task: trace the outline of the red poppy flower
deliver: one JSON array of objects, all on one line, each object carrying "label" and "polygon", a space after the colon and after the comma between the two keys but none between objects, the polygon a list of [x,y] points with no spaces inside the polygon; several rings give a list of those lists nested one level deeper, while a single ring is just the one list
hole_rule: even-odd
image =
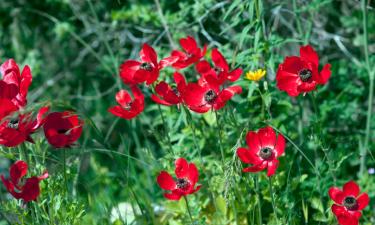
[{"label": "red poppy flower", "polygon": [[176,62],[179,58],[172,56],[164,59],[159,62],[158,63],[156,51],[152,47],[145,43],[142,49],[139,54],[141,61],[128,60],[123,63],[120,68],[120,76],[125,84],[137,84],[145,82],[149,85],[156,81],[159,75],[159,71],[165,67],[169,66]]},{"label": "red poppy flower", "polygon": [[184,101],[189,108],[193,111],[200,113],[204,113],[210,110],[210,109],[214,110],[218,110],[225,106],[226,102],[232,98],[235,94],[239,94],[242,92],[242,88],[239,86],[233,86],[225,88],[221,90],[219,85],[210,81],[203,81],[201,80],[197,83],[189,83],[186,87],[183,97]]},{"label": "red poppy flower", "polygon": [[163,189],[172,192],[168,193],[163,194],[167,199],[174,200],[178,200],[182,197],[197,192],[201,187],[201,185],[195,186],[198,181],[199,173],[194,163],[188,163],[184,158],[180,158],[175,161],[175,173],[177,177],[176,182],[169,173],[165,171],[163,171],[158,175],[157,180],[158,185]]},{"label": "red poppy flower", "polygon": [[364,193],[360,194],[360,188],[354,181],[350,181],[344,184],[342,191],[339,187],[331,187],[329,190],[329,197],[337,204],[333,204],[331,208],[332,212],[334,213],[338,220],[339,224],[344,225],[357,225],[359,220],[362,215],[361,211],[368,205],[370,200],[368,194]]},{"label": "red poppy flower", "polygon": [[0,98],[0,122],[2,122],[2,120],[13,112],[17,111],[18,109],[18,108],[12,101],[8,99],[4,99]]},{"label": "red poppy flower", "polygon": [[176,88],[173,88],[166,83],[166,82],[162,81],[158,84],[155,87],[155,91],[157,95],[153,94],[152,93],[151,99],[157,103],[160,104],[170,106],[179,104],[183,102],[183,98],[182,97],[185,91],[187,85],[185,79],[183,75],[175,71],[174,76],[174,80],[176,84]]},{"label": "red poppy flower", "polygon": [[48,115],[45,122],[44,127],[44,132],[48,142],[56,148],[61,148],[70,147],[73,143],[77,141],[81,135],[82,131],[83,121],[79,119],[79,118],[74,112],[67,111],[63,112],[54,112]]},{"label": "red poppy flower", "polygon": [[174,50],[171,55],[177,57],[178,61],[173,64],[172,67],[176,69],[182,69],[187,67],[199,61],[205,55],[207,48],[206,44],[202,50],[198,47],[196,40],[193,37],[189,36],[185,38],[180,39],[180,44],[184,50],[185,51],[180,51]]},{"label": "red poppy flower", "polygon": [[277,158],[281,156],[284,152],[285,148],[285,140],[282,134],[278,134],[276,137],[276,134],[272,127],[261,128],[258,132],[251,131],[247,133],[246,141],[248,148],[237,148],[237,154],[241,161],[248,164],[253,164],[253,166],[249,167],[243,169],[243,172],[258,172],[262,170],[267,169],[267,176],[271,176],[274,175],[277,169],[279,162]]},{"label": "red poppy flower", "polygon": [[119,105],[117,106],[112,107],[108,109],[109,112],[118,117],[120,117],[129,120],[135,117],[139,114],[144,110],[144,96],[141,91],[137,86],[133,85],[131,88],[134,98],[133,100],[131,96],[127,91],[123,90],[120,90],[116,95],[116,100]]},{"label": "red poppy flower", "polygon": [[27,98],[28,89],[32,81],[32,76],[30,68],[26,65],[23,69],[21,74],[20,69],[16,63],[13,59],[9,59],[0,66],[0,70],[3,76],[3,81],[8,84],[12,84],[16,86],[17,88],[17,94],[13,100],[16,105],[20,107],[24,107],[25,106],[27,102],[26,98]]},{"label": "red poppy flower", "polygon": [[277,83],[277,87],[281,90],[285,91],[288,95],[293,96],[297,96],[301,93],[309,92],[315,90],[317,84],[325,85],[330,77],[331,73],[330,69],[331,65],[327,63],[319,73],[318,69],[319,65],[319,58],[317,54],[311,46],[307,45],[300,48],[300,57],[294,56],[286,57],[283,63],[279,65],[278,70],[276,76]]},{"label": "red poppy flower", "polygon": [[223,56],[218,50],[219,49],[213,49],[211,54],[212,60],[213,61],[215,66],[212,68],[209,62],[208,62],[204,60],[200,62],[196,65],[196,69],[202,76],[202,78],[212,83],[216,83],[217,85],[221,85],[228,80],[232,82],[238,80],[242,73],[243,72],[241,68],[238,68],[231,71],[230,70],[229,66],[226,60]]},{"label": "red poppy flower", "polygon": [[40,191],[39,182],[44,179],[48,178],[48,172],[44,172],[41,176],[37,177],[38,176],[29,177],[31,178],[22,179],[27,173],[28,167],[27,163],[23,161],[17,161],[11,166],[9,171],[10,175],[10,179],[6,180],[2,174],[1,179],[4,185],[8,191],[14,198],[19,199],[23,199],[24,202],[35,201],[39,195]]},{"label": "red poppy flower", "polygon": [[25,141],[34,142],[30,135],[42,126],[45,121],[45,114],[49,111],[49,107],[42,107],[39,111],[35,120],[32,119],[32,115],[31,113],[16,115],[15,117],[6,119],[0,123],[0,144],[9,147],[13,147],[17,146]]}]

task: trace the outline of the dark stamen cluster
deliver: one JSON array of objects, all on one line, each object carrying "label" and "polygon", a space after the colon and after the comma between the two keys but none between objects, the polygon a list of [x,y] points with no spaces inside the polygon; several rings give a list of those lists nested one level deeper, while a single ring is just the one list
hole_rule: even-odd
[{"label": "dark stamen cluster", "polygon": [[66,129],[59,129],[56,131],[60,134],[68,134],[70,130]]},{"label": "dark stamen cluster", "polygon": [[308,69],[302,69],[304,70],[299,71],[298,76],[299,74],[300,79],[304,82],[305,82],[309,81],[312,76],[312,71]]},{"label": "dark stamen cluster", "polygon": [[218,67],[214,67],[214,70],[216,74],[219,74],[224,71],[223,69]]},{"label": "dark stamen cluster", "polygon": [[343,204],[347,209],[351,210],[355,210],[358,206],[356,198],[355,198],[351,196],[347,197],[344,200]]},{"label": "dark stamen cluster", "polygon": [[189,183],[187,179],[185,178],[178,178],[176,183],[177,187],[177,188],[181,189],[185,189],[187,188]]},{"label": "dark stamen cluster", "polygon": [[12,119],[8,122],[7,127],[7,128],[18,129],[19,127],[19,120],[18,118],[16,119]]},{"label": "dark stamen cluster", "polygon": [[172,89],[173,93],[177,95],[176,96],[180,97],[181,96],[180,93],[176,87],[175,87],[173,88]]},{"label": "dark stamen cluster", "polygon": [[142,69],[147,71],[151,71],[152,69],[152,65],[150,63],[146,62],[145,62],[141,64],[140,67]]},{"label": "dark stamen cluster", "polygon": [[263,159],[267,160],[268,159],[272,156],[273,150],[271,148],[265,147],[266,148],[262,148],[259,153],[259,156]]},{"label": "dark stamen cluster", "polygon": [[126,104],[123,108],[126,110],[130,110],[133,103],[134,102],[130,102]]},{"label": "dark stamen cluster", "polygon": [[206,92],[204,97],[205,101],[207,101],[209,103],[213,103],[215,100],[217,96],[215,92],[212,90],[208,90],[210,91]]}]

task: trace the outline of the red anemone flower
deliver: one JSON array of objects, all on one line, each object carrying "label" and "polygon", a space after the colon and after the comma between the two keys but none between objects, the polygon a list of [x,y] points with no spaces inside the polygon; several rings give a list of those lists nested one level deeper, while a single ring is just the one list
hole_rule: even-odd
[{"label": "red anemone flower", "polygon": [[37,177],[38,176],[34,176],[27,178],[22,181],[22,178],[27,174],[28,166],[26,162],[20,160],[16,162],[11,166],[9,171],[10,175],[10,179],[5,179],[3,175],[0,176],[2,181],[4,185],[8,191],[13,197],[17,199],[21,199],[25,202],[35,201],[39,195],[40,191],[39,182],[44,179],[48,178],[48,172],[44,172],[41,176]]},{"label": "red anemone flower", "polygon": [[31,71],[28,65],[26,65],[23,69],[21,74],[19,67],[13,59],[9,59],[0,66],[0,70],[3,76],[3,81],[8,84],[14,84],[17,89],[17,93],[15,97],[12,101],[19,107],[23,107],[25,106],[27,102],[26,97],[27,99],[28,89],[32,81],[32,76]]},{"label": "red anemone flower", "polygon": [[305,46],[301,46],[300,51],[300,57],[296,56],[292,56],[286,57],[283,63],[279,65],[276,76],[277,83],[277,87],[281,90],[287,92],[287,94],[294,97],[299,95],[300,93],[304,93],[309,92],[315,90],[317,84],[324,85],[329,80],[331,73],[330,69],[331,65],[327,63],[319,73],[318,69],[319,65],[319,59],[318,55],[310,45]]},{"label": "red anemone flower", "polygon": [[49,112],[49,107],[42,107],[39,111],[35,120],[32,119],[32,114],[30,113],[17,115],[8,119],[8,118],[0,122],[0,144],[9,147],[13,147],[17,146],[25,141],[34,142],[30,135],[42,126],[45,121],[45,114]]},{"label": "red anemone flower", "polygon": [[186,87],[183,97],[184,101],[189,108],[190,109],[198,113],[204,113],[210,110],[210,109],[214,110],[218,110],[225,106],[226,102],[232,98],[235,94],[239,94],[242,92],[242,88],[239,86],[233,86],[225,88],[221,90],[219,85],[210,81],[203,81],[201,80],[197,83],[189,83]]},{"label": "red anemone flower", "polygon": [[133,85],[131,88],[134,98],[133,100],[131,96],[127,91],[123,90],[120,90],[116,95],[116,100],[119,105],[115,106],[112,107],[108,109],[109,112],[118,117],[129,120],[135,117],[141,113],[144,109],[144,96],[141,91],[137,86]]},{"label": "red anemone flower", "polygon": [[78,140],[81,135],[82,131],[83,121],[79,119],[78,115],[73,112],[69,111],[63,112],[54,112],[48,115],[45,122],[44,126],[44,133],[49,143],[56,148],[60,148],[69,147]]},{"label": "red anemone flower", "polygon": [[173,76],[174,76],[174,80],[176,84],[176,88],[173,88],[166,83],[166,82],[162,81],[155,86],[155,91],[157,95],[153,94],[152,93],[151,99],[157,103],[160,104],[168,106],[175,105],[177,105],[183,102],[183,98],[182,97],[185,91],[187,85],[185,79],[183,75],[177,72],[175,72]]},{"label": "red anemone flower", "polygon": [[331,209],[337,218],[340,225],[358,225],[360,217],[362,216],[361,210],[362,210],[368,205],[370,200],[368,194],[364,193],[360,194],[360,188],[354,181],[350,181],[344,184],[342,191],[339,187],[331,187],[329,190],[329,195],[332,200],[336,203],[332,205]]},{"label": "red anemone flower", "polygon": [[0,123],[2,122],[3,118],[7,117],[9,115],[14,112],[18,110],[18,108],[12,101],[8,99],[4,99],[0,98]]},{"label": "red anemone flower", "polygon": [[241,161],[248,164],[253,164],[253,166],[249,167],[243,169],[243,172],[258,172],[262,170],[267,169],[267,176],[271,176],[274,175],[277,169],[279,162],[277,158],[281,156],[284,152],[285,148],[285,140],[282,134],[276,134],[272,127],[261,128],[258,132],[251,131],[247,133],[246,142],[249,148],[243,148],[241,147],[237,149],[237,154]]},{"label": "red anemone flower", "polygon": [[238,68],[231,71],[230,70],[229,66],[226,60],[220,52],[216,48],[212,50],[211,56],[215,66],[212,68],[210,64],[210,63],[205,60],[201,61],[196,65],[196,69],[202,76],[202,78],[208,81],[211,80],[211,83],[216,83],[217,85],[221,85],[228,80],[232,82],[238,80],[242,73],[243,72],[241,68]]},{"label": "red anemone flower", "polygon": [[202,50],[198,47],[196,40],[193,37],[189,36],[185,38],[180,39],[180,44],[184,50],[184,51],[173,50],[171,55],[177,57],[178,61],[173,64],[172,67],[176,69],[182,69],[187,67],[199,61],[205,54],[207,49],[207,45],[204,46]]},{"label": "red anemone flower", "polygon": [[157,182],[159,186],[163,189],[172,192],[168,193],[163,194],[167,199],[172,200],[178,200],[182,197],[197,192],[201,187],[201,185],[195,186],[198,181],[199,177],[199,173],[194,163],[188,163],[185,158],[180,158],[175,161],[175,173],[177,177],[176,182],[169,173],[165,171],[161,171],[157,178]]},{"label": "red anemone flower", "polygon": [[141,61],[128,60],[123,63],[120,68],[120,76],[125,84],[137,84],[145,82],[148,86],[157,80],[159,75],[159,71],[165,67],[169,66],[176,62],[179,58],[172,56],[164,59],[159,62],[158,63],[156,51],[152,47],[145,43],[142,49],[139,54]]}]

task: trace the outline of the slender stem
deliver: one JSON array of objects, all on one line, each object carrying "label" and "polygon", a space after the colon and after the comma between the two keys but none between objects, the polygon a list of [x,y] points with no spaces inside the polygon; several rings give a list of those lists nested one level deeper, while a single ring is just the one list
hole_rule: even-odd
[{"label": "slender stem", "polygon": [[367,116],[366,127],[366,131],[364,143],[363,148],[361,151],[360,171],[360,175],[363,175],[366,168],[366,159],[369,143],[369,141],[371,137],[371,127],[372,107],[373,103],[374,87],[374,81],[375,71],[371,71],[370,63],[369,58],[368,42],[367,17],[367,2],[366,0],[362,0],[361,3],[363,21],[362,21],[364,36],[364,49],[365,55],[366,67],[369,77],[369,86],[368,105]]},{"label": "slender stem", "polygon": [[191,213],[189,204],[186,196],[183,196],[183,197],[185,201],[188,213],[192,224],[194,224],[194,221]]},{"label": "slender stem", "polygon": [[159,14],[160,16],[161,21],[167,35],[167,37],[169,41],[171,47],[174,48],[175,48],[175,44],[172,38],[171,34],[169,30],[168,24],[164,16],[159,0],[154,0]]},{"label": "slender stem", "polygon": [[269,177],[269,184],[270,192],[272,203],[273,210],[275,215],[277,225],[278,224],[280,224],[279,221],[277,214],[277,212],[275,202],[273,188],[272,181],[272,177],[273,176]]},{"label": "slender stem", "polygon": [[254,178],[255,189],[258,200],[258,224],[261,225],[262,225],[262,219],[261,202],[261,198],[259,188],[259,178],[257,174]]},{"label": "slender stem", "polygon": [[159,104],[158,103],[158,108],[162,121],[163,125],[166,135],[169,149],[171,154],[173,154],[173,150],[170,137],[169,134],[169,130],[164,117],[163,113]]},{"label": "slender stem", "polygon": [[222,135],[221,134],[222,128],[220,124],[218,115],[217,111],[213,111],[215,112],[215,117],[218,130],[219,138],[218,137],[219,141],[219,146],[221,154],[222,160],[223,171],[225,171],[225,155],[224,150],[222,145],[222,141],[221,139]]},{"label": "slender stem", "polygon": [[64,147],[63,152],[63,166],[64,176],[64,180],[66,192],[65,192],[67,196],[68,188],[67,178],[66,167],[66,150]]}]

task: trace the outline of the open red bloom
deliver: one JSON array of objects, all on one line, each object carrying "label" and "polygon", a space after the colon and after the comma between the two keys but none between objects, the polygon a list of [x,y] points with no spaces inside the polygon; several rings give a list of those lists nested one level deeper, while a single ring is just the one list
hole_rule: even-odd
[{"label": "open red bloom", "polygon": [[120,68],[120,76],[125,84],[137,84],[145,82],[149,85],[156,81],[158,78],[160,70],[167,66],[169,66],[176,62],[179,58],[172,56],[164,59],[159,62],[158,63],[156,51],[152,47],[145,43],[142,49],[139,54],[141,61],[128,60],[123,63]]},{"label": "open red bloom", "polygon": [[182,197],[197,192],[201,187],[201,185],[195,186],[198,181],[199,177],[199,173],[194,163],[188,163],[185,158],[180,158],[175,161],[175,173],[177,177],[176,182],[169,173],[165,171],[161,171],[157,178],[157,182],[160,187],[165,190],[172,191],[169,193],[165,193],[164,195],[167,199],[174,200],[178,200]]},{"label": "open red bloom", "polygon": [[27,98],[28,89],[32,81],[32,76],[30,68],[26,65],[23,69],[21,74],[19,67],[13,59],[9,59],[0,66],[0,70],[3,76],[3,80],[5,83],[14,85],[17,89],[17,93],[13,99],[11,100],[19,107],[23,107],[25,106],[27,102],[26,98]]},{"label": "open red bloom", "polygon": [[4,185],[8,191],[14,198],[19,199],[23,199],[24,202],[35,201],[39,195],[40,191],[39,182],[44,179],[48,178],[48,172],[43,173],[40,177],[34,176],[23,180],[22,182],[22,178],[27,174],[28,167],[27,163],[23,161],[16,161],[10,168],[10,179],[6,180],[2,174],[1,179]]},{"label": "open red bloom", "polygon": [[79,119],[79,118],[74,112],[66,111],[64,112],[54,112],[48,115],[45,122],[44,127],[44,133],[49,143],[56,148],[60,148],[69,147],[78,140],[81,135],[82,131],[83,121]]},{"label": "open red bloom", "polygon": [[131,96],[127,91],[123,90],[120,90],[116,95],[116,100],[119,105],[109,108],[108,111],[114,115],[118,117],[120,117],[129,120],[135,117],[141,113],[144,109],[144,96],[141,91],[137,86],[133,85],[131,88],[134,98],[133,100]]},{"label": "open red bloom", "polygon": [[210,109],[214,110],[218,110],[225,106],[226,102],[232,98],[235,94],[239,94],[242,92],[242,88],[239,86],[233,86],[225,88],[220,91],[220,86],[215,83],[208,81],[201,80],[197,83],[189,83],[186,87],[183,97],[184,101],[189,108],[193,111],[200,113],[204,113],[210,110]]},{"label": "open red bloom", "polygon": [[268,169],[267,176],[271,176],[274,175],[277,169],[279,162],[277,158],[281,156],[284,152],[285,148],[285,140],[282,134],[278,134],[276,137],[276,134],[272,127],[261,128],[258,132],[251,131],[247,133],[246,142],[249,148],[241,148],[243,147],[237,149],[237,154],[241,161],[248,164],[253,164],[253,166],[249,167],[243,169],[243,172],[258,172],[262,170]]},{"label": "open red bloom", "polygon": [[231,71],[230,70],[229,66],[226,60],[220,52],[216,48],[212,50],[211,56],[215,66],[212,68],[210,64],[210,63],[205,60],[201,61],[196,65],[196,69],[202,76],[202,78],[212,83],[216,83],[217,85],[221,85],[228,80],[232,82],[238,80],[242,73],[243,72],[241,68],[238,68]]},{"label": "open red bloom", "polygon": [[206,44],[202,50],[198,47],[196,40],[193,37],[189,36],[185,38],[180,39],[180,44],[184,50],[185,51],[180,51],[174,50],[171,55],[177,57],[178,61],[173,64],[172,67],[176,69],[182,69],[187,67],[197,62],[205,55],[207,48]]},{"label": "open red bloom", "polygon": [[329,190],[329,195],[332,200],[336,203],[332,205],[331,209],[337,218],[340,225],[358,225],[359,220],[362,215],[361,211],[368,205],[370,200],[368,194],[364,193],[360,194],[360,188],[354,181],[350,181],[344,184],[342,191],[339,187],[331,187]]},{"label": "open red bloom", "polygon": [[318,69],[319,65],[319,59],[318,55],[310,45],[301,46],[300,51],[300,57],[296,56],[292,56],[286,57],[283,63],[279,65],[276,76],[277,83],[277,87],[281,90],[285,91],[288,95],[293,96],[297,96],[301,93],[309,92],[315,90],[317,84],[324,85],[329,80],[331,73],[330,69],[331,65],[327,63],[319,73]]},{"label": "open red bloom", "polygon": [[25,114],[17,115],[15,117],[3,120],[0,124],[0,144],[9,147],[13,147],[17,146],[25,141],[34,142],[30,135],[42,126],[45,121],[45,114],[49,111],[49,107],[42,107],[39,111],[35,120],[32,119],[32,114],[30,113]]},{"label": "open red bloom", "polygon": [[183,98],[182,97],[185,91],[186,87],[186,81],[183,75],[177,72],[175,72],[173,76],[174,76],[174,80],[176,84],[176,88],[173,88],[166,83],[166,82],[162,81],[155,86],[155,91],[157,95],[153,94],[152,93],[151,99],[157,103],[160,104],[170,106],[179,104],[183,102]]}]

